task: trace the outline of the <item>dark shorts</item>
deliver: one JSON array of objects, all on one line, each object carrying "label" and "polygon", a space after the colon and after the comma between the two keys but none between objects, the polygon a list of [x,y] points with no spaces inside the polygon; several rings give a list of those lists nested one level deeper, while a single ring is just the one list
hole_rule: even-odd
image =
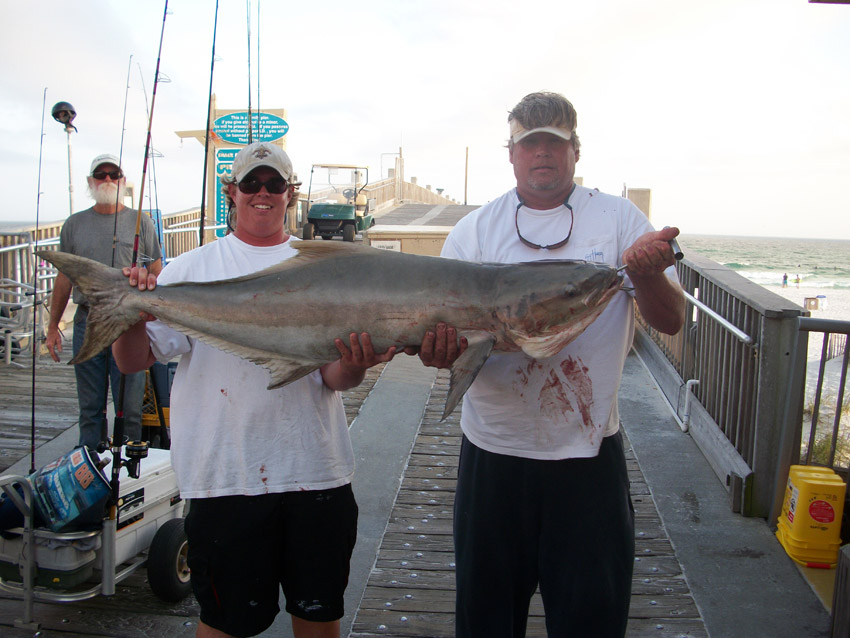
[{"label": "dark shorts", "polygon": [[287,612],[306,621],[329,622],[342,618],[344,611],[343,595],[348,582],[350,558],[356,541],[358,511],[350,484],[329,490],[292,492],[247,497],[235,496],[192,500],[185,525],[189,546],[188,560],[194,594],[201,608],[200,619],[207,625],[234,636],[254,636],[268,628],[279,611],[279,587],[284,591]]},{"label": "dark shorts", "polygon": [[524,638],[530,599],[539,585],[545,611],[547,632],[550,637],[589,636],[596,638],[621,638],[626,631],[634,557],[634,520],[622,437],[620,433],[605,438],[597,457],[560,460],[535,460],[485,452],[463,437],[454,514],[457,591],[456,637],[461,638]]}]

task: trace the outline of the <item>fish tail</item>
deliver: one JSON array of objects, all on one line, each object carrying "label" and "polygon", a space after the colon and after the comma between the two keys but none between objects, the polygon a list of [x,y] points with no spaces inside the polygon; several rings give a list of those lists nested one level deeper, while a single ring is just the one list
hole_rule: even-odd
[{"label": "fish tail", "polygon": [[76,285],[85,296],[90,308],[87,319],[84,342],[80,350],[70,363],[75,364],[84,362],[92,358],[111,345],[116,339],[133,325],[139,321],[139,309],[127,303],[132,289],[127,284],[127,280],[119,269],[111,268],[93,260],[66,253],[47,250],[39,250],[38,255],[53,265]]}]

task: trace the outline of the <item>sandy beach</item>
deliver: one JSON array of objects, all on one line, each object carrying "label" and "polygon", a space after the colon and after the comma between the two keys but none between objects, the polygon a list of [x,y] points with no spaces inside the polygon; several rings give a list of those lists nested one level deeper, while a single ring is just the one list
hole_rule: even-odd
[{"label": "sandy beach", "polygon": [[805,308],[805,299],[825,294],[826,302],[824,309],[823,299],[819,299],[819,308],[811,310],[811,316],[817,318],[850,321],[850,289],[842,289],[811,287],[807,287],[802,283],[799,288],[790,283],[786,289],[779,286],[770,286],[766,288]]},{"label": "sandy beach", "polygon": [[[814,318],[850,321],[850,290],[801,286],[797,288],[795,284],[790,284],[786,289],[779,286],[769,286],[768,289],[805,308],[805,299],[825,295],[825,303],[823,298],[818,298],[818,309],[810,309],[810,316]],[[823,341],[820,333],[811,333],[809,339],[808,360],[819,360]]]},{"label": "sandy beach", "polygon": [[[786,289],[775,285],[766,288],[805,308],[805,298],[826,295],[826,303],[824,308],[823,298],[819,299],[819,308],[810,310],[810,316],[816,318],[850,321],[850,290],[801,286],[797,288],[795,284],[790,284]],[[818,375],[818,371],[823,342],[822,333],[810,333],[808,348],[807,385],[807,397],[809,401],[814,394]],[[837,397],[840,380],[842,357],[837,357],[827,362],[824,389],[826,400],[825,409],[828,416],[834,414],[827,405]]]}]

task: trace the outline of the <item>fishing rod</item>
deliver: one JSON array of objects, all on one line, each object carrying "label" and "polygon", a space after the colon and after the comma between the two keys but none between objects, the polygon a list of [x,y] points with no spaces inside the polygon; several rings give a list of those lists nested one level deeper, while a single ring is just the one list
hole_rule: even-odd
[{"label": "fishing rod", "polygon": [[[248,133],[248,145],[253,144],[253,120],[251,98],[252,100],[251,79],[251,7],[250,0],[246,0],[246,20],[247,34],[248,94],[247,123]],[[228,233],[234,232],[234,227],[231,223],[233,218],[233,204],[231,203],[226,216],[226,224]],[[258,127],[258,136],[259,134],[259,125]],[[259,121],[259,113],[258,115],[258,123]]]},{"label": "fishing rod", "polygon": [[[152,382],[150,388],[154,397],[155,404],[160,425],[159,446],[165,449],[170,448],[170,439],[166,425],[161,398],[157,390],[157,384]],[[155,165],[155,159],[157,155],[162,156],[153,147],[151,158],[151,174],[149,178],[150,183],[149,196],[149,211],[152,212],[155,208],[158,212],[158,223],[162,226],[163,222],[161,210],[158,203],[158,190],[156,186]],[[145,98],[146,114],[150,114],[143,74],[140,63],[138,65],[143,93]],[[128,445],[134,446],[136,444],[128,442]],[[163,257],[165,257],[163,245]]]},{"label": "fishing rod", "polygon": [[209,146],[211,134],[212,100],[213,78],[215,59],[216,33],[217,33],[218,0],[216,0],[214,23],[212,48],[210,68],[210,84],[208,96],[206,133],[205,138],[204,163],[202,185],[202,190],[199,231],[199,246],[204,245],[205,234],[205,220],[206,214],[205,210],[207,186],[207,178],[209,154]]},{"label": "fishing rod", "polygon": [[[29,475],[36,471],[35,464],[35,442],[36,432],[35,409],[36,363],[37,347],[36,338],[39,314],[38,291],[38,262],[35,261],[34,266],[33,312],[33,344],[31,392],[32,393],[31,412],[31,462]],[[35,230],[34,259],[38,250],[40,204],[44,129],[44,116],[46,108],[46,100],[47,88],[45,87],[43,95],[43,106],[39,150]]]},{"label": "fishing rod", "polygon": [[257,59],[256,61],[257,67],[257,133],[258,141],[262,141],[261,126],[261,103],[260,99],[261,79],[260,69],[261,69],[260,45],[261,25],[260,13],[261,9],[261,0],[257,0]]},{"label": "fishing rod", "polygon": [[247,16],[246,22],[247,26],[248,64],[248,144],[253,143],[253,128],[251,102],[251,32],[250,25],[251,21],[250,8],[250,0],[246,0]]},{"label": "fishing rod", "polygon": [[[111,450],[113,457],[110,487],[109,515],[108,517],[110,534],[114,535],[117,524],[120,483],[120,470],[123,465],[127,467],[129,476],[139,479],[139,461],[147,455],[147,446],[142,442],[127,442],[127,461],[121,460],[121,447],[123,443],[124,429],[123,403],[126,379],[126,375],[122,373],[120,379],[118,397]],[[161,53],[169,1],[166,0],[163,17],[149,117],[143,165],[143,169],[140,185],[139,203],[136,220],[131,267],[137,267],[144,188],[147,171],[147,165],[151,147],[151,131],[161,58]],[[114,590],[114,574],[111,574],[109,583],[104,584],[104,594],[110,589]]]},{"label": "fishing rod", "polygon": [[[158,202],[158,192],[155,171],[155,159],[157,156],[162,157],[162,154],[158,152],[155,148],[151,148],[151,168],[150,175],[148,179],[150,187],[148,196],[149,204],[149,214],[153,218],[153,210],[160,211],[158,223],[162,226],[162,217]],[[150,117],[150,112],[144,78],[141,65],[137,63],[139,71],[143,94],[145,99],[146,114]],[[166,79],[161,79],[162,82],[166,82]]]},{"label": "fishing rod", "polygon": [[[108,439],[107,409],[110,379],[110,359],[111,353],[108,348],[104,354],[105,358],[104,379],[104,401],[102,410],[101,435],[98,452],[102,452],[109,448]],[[113,430],[113,437],[117,439],[119,430],[123,439],[123,401],[125,378],[123,373],[120,377],[115,408],[116,415]],[[133,54],[129,58],[122,121],[122,128],[119,146],[118,167],[122,172],[124,136],[126,131],[126,116]],[[119,186],[116,190],[116,198],[114,208],[111,266],[115,268],[116,254],[118,243],[118,227],[119,207],[121,205],[122,190]]]},{"label": "fishing rod", "polygon": [[[126,118],[128,99],[130,84],[130,75],[132,67],[132,61],[133,55],[131,54],[128,61],[128,66],[127,79],[125,87],[125,95],[122,120],[122,128],[119,146],[119,157],[118,155],[119,164],[118,168],[123,171],[123,153],[124,137],[126,130]],[[117,213],[119,205],[121,205],[121,201],[122,193],[119,187],[116,192],[115,208],[116,212],[114,219],[112,247],[111,266],[115,268],[116,252],[118,243],[118,217]]]},{"label": "fishing rod", "polygon": [[140,191],[132,258],[132,267],[137,266],[143,200],[145,179],[147,174],[147,166],[151,144],[151,134],[155,103],[160,76],[160,72],[161,54],[164,35],[165,24],[168,11],[168,0],[165,0],[165,8],[164,8],[160,39],[152,94],[147,132]]}]

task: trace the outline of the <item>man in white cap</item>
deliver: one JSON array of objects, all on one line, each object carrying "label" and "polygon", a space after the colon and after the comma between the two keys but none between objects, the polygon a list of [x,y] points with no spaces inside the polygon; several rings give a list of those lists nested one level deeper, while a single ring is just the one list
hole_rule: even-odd
[{"label": "man in white cap", "polygon": [[[71,215],[62,226],[59,250],[92,259],[110,266],[122,267],[131,265],[136,229],[136,212],[123,205],[126,180],[117,157],[105,153],[94,159],[87,179],[89,194],[95,202],[94,206]],[[118,396],[120,374],[107,348],[95,357],[75,367],[79,408],[79,444],[94,450],[105,449],[107,432],[106,414],[108,377],[114,404],[119,405]],[[141,418],[146,375],[142,372],[125,377],[123,404],[125,440],[139,440],[141,436]],[[59,324],[71,295],[72,284],[66,276],[59,272],[55,282],[50,304],[50,318],[46,339],[46,346],[53,359],[58,362],[62,346]],[[158,274],[162,268],[161,251],[150,216],[142,215],[138,258],[153,273]],[[74,318],[72,353],[78,353],[84,339],[89,307],[85,298],[77,288],[73,288],[73,300],[78,305]]]},{"label": "man in white cap", "polygon": [[[186,525],[193,590],[201,608],[197,637],[254,636],[271,626],[278,611],[279,590],[282,586],[296,638],[319,636],[338,638],[350,558],[356,538],[357,508],[351,487],[354,459],[340,392],[362,383],[367,368],[392,359],[396,349],[375,356],[368,335],[349,334],[348,346],[340,339],[335,341],[342,358],[284,387],[268,390],[268,373],[264,368],[179,333],[148,315],[116,342],[112,348],[121,368],[131,372],[180,355],[171,393],[172,462],[183,498],[192,499]],[[294,256],[296,239],[285,232],[285,211],[297,203],[292,165],[285,152],[273,144],[259,142],[247,146],[236,155],[223,189],[235,211],[232,234],[176,258],[164,268],[158,283],[220,280],[254,273]],[[126,268],[130,284],[143,290],[156,287],[157,277]]]},{"label": "man in white cap", "polygon": [[[559,94],[543,92],[526,95],[509,114],[509,157],[514,169],[517,187],[463,218],[449,234],[441,255],[470,261],[511,263],[550,259],[578,259],[625,267],[627,291],[618,293],[602,314],[574,341],[550,359],[534,360],[519,352],[489,358],[464,397],[461,419],[463,437],[454,514],[457,589],[456,630],[457,638],[524,638],[530,601],[538,585],[543,596],[548,636],[621,637],[626,631],[634,553],[634,517],[617,410],[617,391],[634,330],[634,300],[645,318],[655,329],[674,335],[684,323],[684,301],[668,240],[679,234],[675,228],[654,232],[647,218],[630,201],[575,184],[574,175],[580,145],[576,130],[577,118],[572,104]],[[439,367],[447,364],[445,343],[440,334],[434,351],[421,350],[422,362]]]}]

